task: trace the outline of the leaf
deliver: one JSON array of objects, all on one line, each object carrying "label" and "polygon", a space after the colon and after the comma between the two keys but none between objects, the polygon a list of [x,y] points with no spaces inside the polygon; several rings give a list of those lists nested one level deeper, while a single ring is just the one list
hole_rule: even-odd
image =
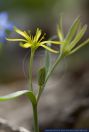
[{"label": "leaf", "polygon": [[0,101],[5,101],[17,98],[18,97],[27,93],[28,93],[28,90],[24,90],[22,91],[18,91],[4,96],[0,96]]},{"label": "leaf", "polygon": [[45,67],[44,67],[40,69],[38,75],[38,82],[39,86],[43,86],[45,82],[46,75],[46,71]]},{"label": "leaf", "polygon": [[32,91],[26,90],[21,90],[23,91],[18,91],[4,96],[0,96],[0,101],[4,101],[11,100],[23,95],[28,95],[26,96],[28,97],[34,106],[36,103],[36,98],[34,94],[33,95]]},{"label": "leaf", "polygon": [[80,21],[79,16],[74,22],[70,29],[66,38],[66,42],[69,44],[73,38],[78,28]]},{"label": "leaf", "polygon": [[51,63],[51,59],[50,52],[49,53],[46,49],[45,52],[45,63],[46,75],[48,71],[49,71]]},{"label": "leaf", "polygon": [[61,42],[62,41],[63,41],[64,38],[62,25],[62,15],[60,16],[59,25],[57,27],[57,32]]},{"label": "leaf", "polygon": [[87,25],[84,25],[82,29],[80,31],[76,36],[74,40],[71,42],[70,46],[68,46],[68,51],[69,51],[75,47],[77,43],[78,43],[85,33],[87,28]]},{"label": "leaf", "polygon": [[89,43],[89,39],[87,39],[87,40],[80,44],[80,45],[70,52],[70,54],[74,53],[75,52],[84,46]]}]

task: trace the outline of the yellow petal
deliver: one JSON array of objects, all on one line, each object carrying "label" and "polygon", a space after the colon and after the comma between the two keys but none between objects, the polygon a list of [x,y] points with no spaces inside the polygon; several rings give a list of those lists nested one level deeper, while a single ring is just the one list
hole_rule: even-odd
[{"label": "yellow petal", "polygon": [[50,51],[51,52],[56,53],[60,52],[55,50],[54,50],[49,47],[45,46],[46,45],[41,45],[42,47]]},{"label": "yellow petal", "polygon": [[22,31],[16,27],[14,27],[15,32],[16,32],[27,39],[28,39],[28,36],[25,31]]},{"label": "yellow petal", "polygon": [[55,44],[59,45],[60,44],[64,44],[64,42],[57,41],[53,41],[47,40],[49,41],[44,41],[40,43],[43,44],[47,44],[52,43],[50,44]]},{"label": "yellow petal", "polygon": [[26,39],[30,41],[31,41],[31,35],[28,35],[26,31],[24,31],[25,36],[26,34]]},{"label": "yellow petal", "polygon": [[41,35],[42,31],[38,28],[37,27],[36,34],[34,37],[34,41],[36,41],[36,43],[39,39]]},{"label": "yellow petal", "polygon": [[39,39],[39,43],[40,42],[44,39],[46,34],[44,32],[43,36]]},{"label": "yellow petal", "polygon": [[20,43],[20,46],[24,48],[28,48],[31,47],[31,44],[27,43],[24,44]]},{"label": "yellow petal", "polygon": [[6,40],[11,41],[19,41],[28,42],[24,39],[15,39],[11,38],[13,39],[6,38]]}]

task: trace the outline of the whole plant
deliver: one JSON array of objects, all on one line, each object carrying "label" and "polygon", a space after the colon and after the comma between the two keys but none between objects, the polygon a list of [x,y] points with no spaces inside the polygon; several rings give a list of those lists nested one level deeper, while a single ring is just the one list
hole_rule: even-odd
[{"label": "whole plant", "polygon": [[[89,42],[89,38],[84,41],[85,42],[80,43],[80,41],[84,35],[87,29],[87,25],[82,26],[80,21],[80,17],[76,18],[76,19],[73,23],[68,32],[66,35],[64,35],[62,23],[62,17],[60,17],[60,20],[58,25],[57,26],[57,34],[56,36],[57,40],[50,39],[48,40],[44,40],[45,38],[45,34],[42,34],[42,30],[38,28],[37,27],[36,32],[34,36],[30,33],[21,30],[16,27],[14,27],[14,31],[23,37],[21,38],[7,38],[8,41],[16,41],[20,42],[19,45],[23,48],[30,48],[31,51],[29,57],[30,57],[28,73],[29,73],[29,79],[28,84],[29,82],[28,88],[27,90],[23,90],[12,93],[8,95],[2,96],[0,96],[0,101],[4,101],[14,99],[20,96],[24,95],[28,96],[27,97],[30,101],[32,105],[33,110],[34,128],[34,132],[39,132],[38,114],[37,110],[38,108],[38,104],[41,96],[43,92],[47,82],[49,78],[55,69],[56,67],[60,62],[62,60],[66,57],[69,56],[77,51],[82,47],[88,44]],[[40,47],[41,47],[45,49],[45,61],[44,66],[39,68],[38,75],[38,89],[37,94],[34,90],[33,85],[32,73],[33,69],[33,63],[36,50]],[[55,53],[57,54],[57,58],[56,58],[54,63],[52,65],[52,62],[50,60],[50,52]],[[51,45],[55,45],[59,47],[59,49],[58,50],[54,50]]]}]

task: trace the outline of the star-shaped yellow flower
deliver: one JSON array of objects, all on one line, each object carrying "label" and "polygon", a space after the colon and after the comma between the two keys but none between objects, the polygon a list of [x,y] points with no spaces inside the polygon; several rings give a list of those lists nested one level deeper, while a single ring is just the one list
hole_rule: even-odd
[{"label": "star-shaped yellow flower", "polygon": [[7,38],[8,41],[20,41],[20,46],[24,48],[31,48],[35,50],[40,46],[54,53],[56,53],[60,52],[53,49],[47,45],[48,43],[55,44],[63,44],[63,42],[56,41],[52,41],[48,40],[49,41],[43,41],[44,37],[44,34],[42,37],[42,30],[38,28],[37,28],[35,36],[33,36],[30,34],[29,34],[25,31],[23,31],[19,29],[16,27],[14,27],[14,31],[21,35],[21,36],[25,38],[23,39],[11,39]]}]

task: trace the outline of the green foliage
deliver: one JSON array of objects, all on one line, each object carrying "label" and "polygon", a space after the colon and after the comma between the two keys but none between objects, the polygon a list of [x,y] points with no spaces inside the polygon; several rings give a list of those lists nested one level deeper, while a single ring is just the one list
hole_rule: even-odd
[{"label": "green foliage", "polygon": [[60,17],[59,24],[58,23],[57,27],[58,36],[60,40],[61,42],[64,38],[63,30],[62,23],[62,14]]},{"label": "green foliage", "polygon": [[26,95],[30,100],[32,104],[32,105],[36,105],[36,98],[32,91],[26,90],[21,90],[23,91],[18,91],[4,96],[0,96],[0,101],[6,101],[18,98],[19,96]]},{"label": "green foliage", "polygon": [[30,91],[26,90],[21,90],[23,91],[18,91],[7,95],[5,96],[0,96],[0,101],[4,101],[11,100],[23,95],[28,93]]},{"label": "green foliage", "polygon": [[45,65],[46,75],[50,69],[51,63],[51,55],[50,54],[46,49],[45,54]]}]

